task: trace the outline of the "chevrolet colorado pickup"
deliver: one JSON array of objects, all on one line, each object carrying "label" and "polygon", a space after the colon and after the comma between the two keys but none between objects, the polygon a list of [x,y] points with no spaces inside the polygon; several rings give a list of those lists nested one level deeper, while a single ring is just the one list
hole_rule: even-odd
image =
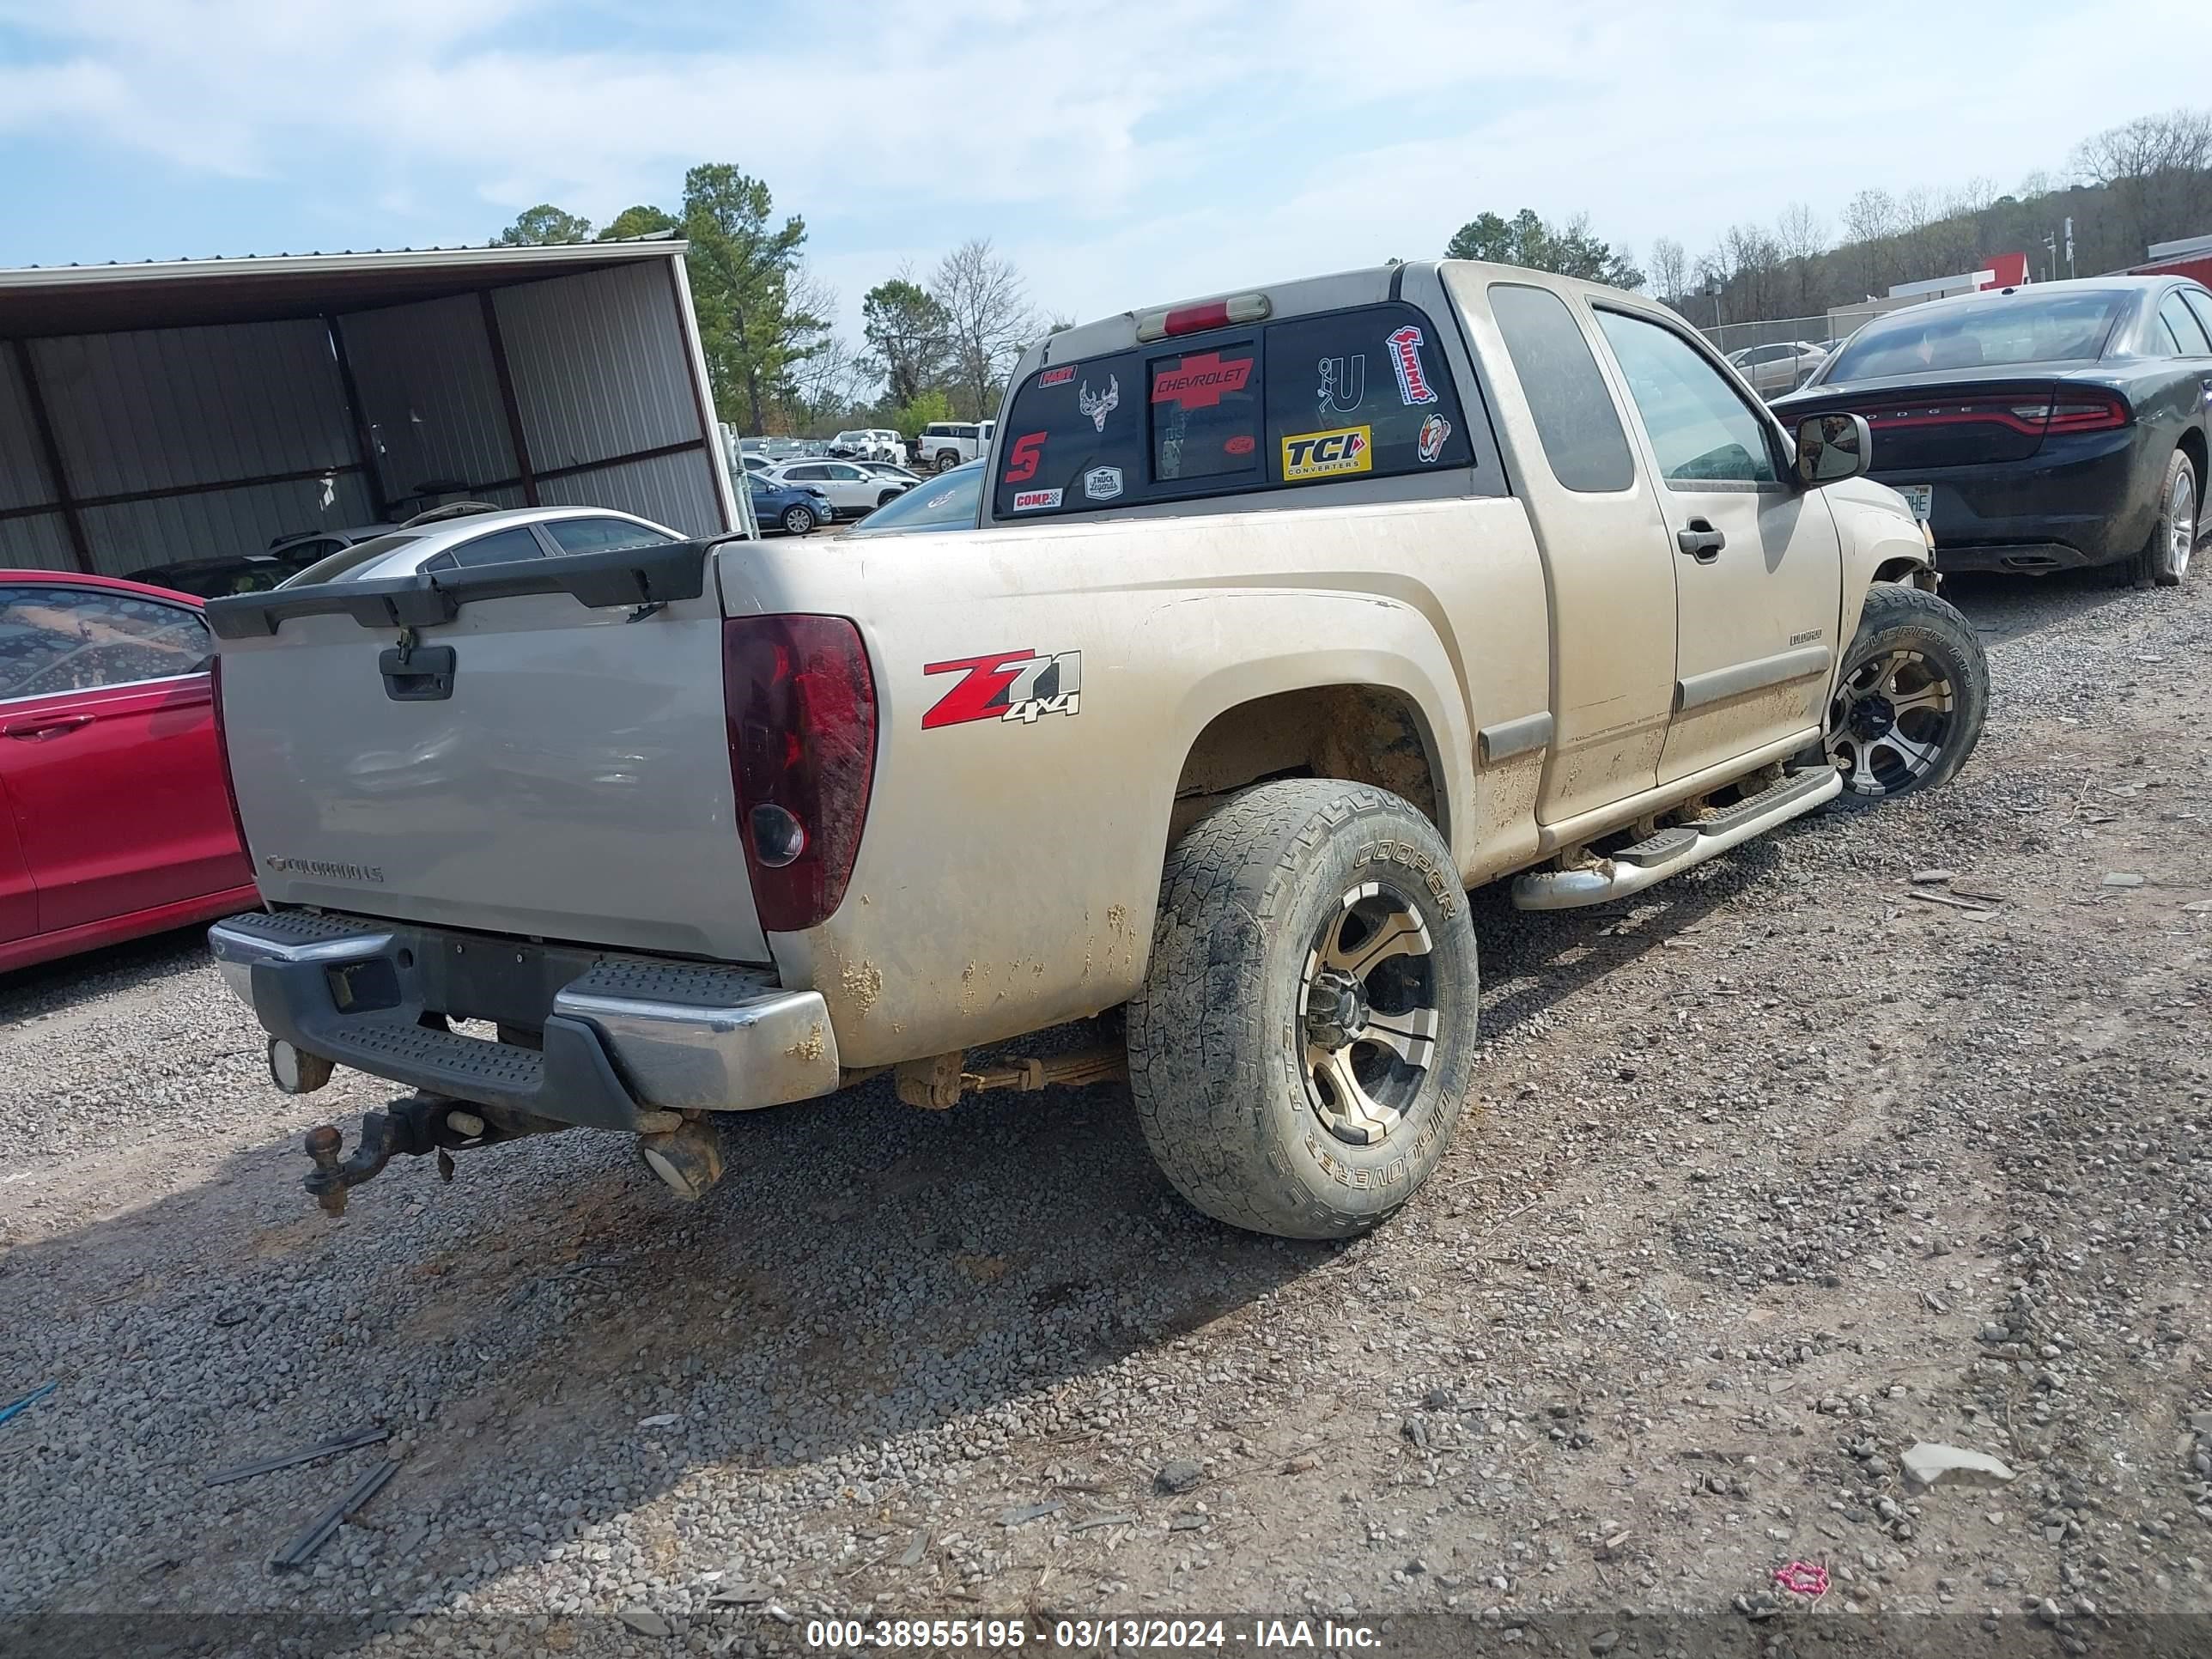
[{"label": "chevrolet colorado pickup", "polygon": [[[903,1101],[942,1109],[974,1090],[1126,1079],[1145,1138],[1170,1182],[1210,1215],[1281,1237],[1340,1237],[1376,1224],[1417,1190],[1449,1146],[1477,1064],[1477,950],[1467,890],[1498,880],[1534,910],[1620,899],[1834,799],[1859,806],[1944,781],[1975,745],[1989,690],[1973,630],[1939,597],[1929,540],[1897,494],[1869,481],[1866,422],[1831,412],[1790,429],[1674,313],[1626,294],[1508,267],[1396,264],[1107,318],[1033,345],[1004,399],[976,528],[873,540],[848,559],[787,544],[676,542],[482,563],[398,549],[319,580],[212,603],[228,764],[265,908],[215,926],[213,954],[268,1030],[278,1086],[303,1092],[346,1064],[407,1089],[348,1149],[334,1125],[313,1132],[308,1188],[331,1210],[389,1159],[581,1126],[636,1136],[645,1163],[683,1194],[713,1184],[727,1114],[814,1097],[887,1072]],[[1012,1038],[1096,1015],[1115,1042],[1035,1059],[993,1051]]]}]

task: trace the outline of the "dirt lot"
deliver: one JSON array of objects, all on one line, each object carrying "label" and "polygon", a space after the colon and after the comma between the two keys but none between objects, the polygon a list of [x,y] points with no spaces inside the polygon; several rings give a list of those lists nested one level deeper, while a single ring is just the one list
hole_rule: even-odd
[{"label": "dirt lot", "polygon": [[[1869,815],[1828,811],[1620,908],[1535,918],[1478,895],[1488,1045],[1478,1105],[1431,1188],[1381,1234],[1347,1247],[1295,1246],[1227,1232],[1182,1208],[1148,1164],[1118,1088],[909,1112],[877,1089],[731,1122],[731,1178],[701,1207],[679,1207],[613,1138],[574,1133],[464,1158],[450,1187],[422,1159],[398,1164],[331,1222],[299,1192],[301,1131],[381,1102],[359,1077],[297,1103],[267,1088],[258,1034],[187,938],[0,981],[0,1394],[60,1384],[0,1432],[0,1607],[27,1640],[89,1652],[100,1612],[385,1613],[373,1651],[798,1650],[814,1616],[1205,1614],[1249,1632],[1252,1615],[1367,1624],[1389,1653],[1500,1648],[1620,1654],[1898,1644],[1969,1652],[2202,1651],[2212,1640],[2212,581],[2177,594],[2077,582],[1960,589],[1992,649],[1995,707],[1980,753],[1950,790]],[[380,1455],[398,1474],[300,1574],[272,1575],[267,1558]],[[1918,1440],[1995,1453],[2017,1474],[2002,1487],[1908,1485],[1899,1460]],[[374,1422],[386,1444],[212,1489],[209,1472]],[[1830,1575],[1818,1605],[1775,1592],[1773,1569],[1799,1560]],[[300,1626],[208,1625],[216,1643]]]}]

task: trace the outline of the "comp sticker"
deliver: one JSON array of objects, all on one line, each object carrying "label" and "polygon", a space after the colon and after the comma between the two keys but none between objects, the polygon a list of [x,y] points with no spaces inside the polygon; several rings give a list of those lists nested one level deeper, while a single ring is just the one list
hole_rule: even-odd
[{"label": "comp sticker", "polygon": [[1322,432],[1285,435],[1281,441],[1282,476],[1287,481],[1369,472],[1372,465],[1371,427],[1364,425]]},{"label": "comp sticker", "polygon": [[1018,491],[1013,497],[1012,511],[1020,512],[1060,508],[1062,503],[1063,492],[1060,488]]}]

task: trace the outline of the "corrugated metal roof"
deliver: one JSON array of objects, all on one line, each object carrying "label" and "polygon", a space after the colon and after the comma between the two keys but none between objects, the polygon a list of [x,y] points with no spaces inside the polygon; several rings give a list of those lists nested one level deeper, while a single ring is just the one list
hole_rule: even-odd
[{"label": "corrugated metal roof", "polygon": [[699,438],[700,420],[665,270],[632,266],[503,289],[494,296],[532,465],[542,473]]},{"label": "corrugated metal roof", "polygon": [[681,256],[688,245],[673,238],[532,246],[410,249],[0,269],[0,338],[300,318],[434,298],[459,292]]},{"label": "corrugated metal roof", "polygon": [[123,276],[137,280],[210,275],[245,267],[264,271],[437,268],[454,264],[478,265],[576,264],[580,254],[594,263],[688,252],[688,243],[671,234],[599,241],[520,246],[495,245],[352,250],[327,252],[195,256],[172,259],[0,267],[0,289],[113,280]]}]

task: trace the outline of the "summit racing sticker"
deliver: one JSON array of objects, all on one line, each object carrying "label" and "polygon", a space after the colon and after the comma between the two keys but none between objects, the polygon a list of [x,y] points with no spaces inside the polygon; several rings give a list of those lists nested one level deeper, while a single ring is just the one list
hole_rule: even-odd
[{"label": "summit racing sticker", "polygon": [[1386,338],[1403,404],[1409,406],[1425,405],[1437,402],[1437,393],[1427,380],[1419,352],[1425,337],[1421,328],[1409,324],[1390,333]]},{"label": "summit racing sticker", "polygon": [[1363,425],[1323,432],[1287,435],[1281,440],[1283,477],[1287,481],[1370,471],[1372,465],[1371,427]]},{"label": "summit racing sticker", "polygon": [[1154,404],[1172,403],[1186,410],[1217,406],[1224,394],[1245,390],[1255,360],[1250,357],[1224,359],[1218,352],[1185,356],[1176,368],[1162,369],[1155,374],[1150,401]]},{"label": "summit racing sticker", "polygon": [[988,720],[1031,724],[1046,714],[1077,714],[1079,704],[1080,651],[1043,655],[1023,649],[923,665],[926,677],[958,672],[963,678],[925,712],[921,724],[925,730]]}]

